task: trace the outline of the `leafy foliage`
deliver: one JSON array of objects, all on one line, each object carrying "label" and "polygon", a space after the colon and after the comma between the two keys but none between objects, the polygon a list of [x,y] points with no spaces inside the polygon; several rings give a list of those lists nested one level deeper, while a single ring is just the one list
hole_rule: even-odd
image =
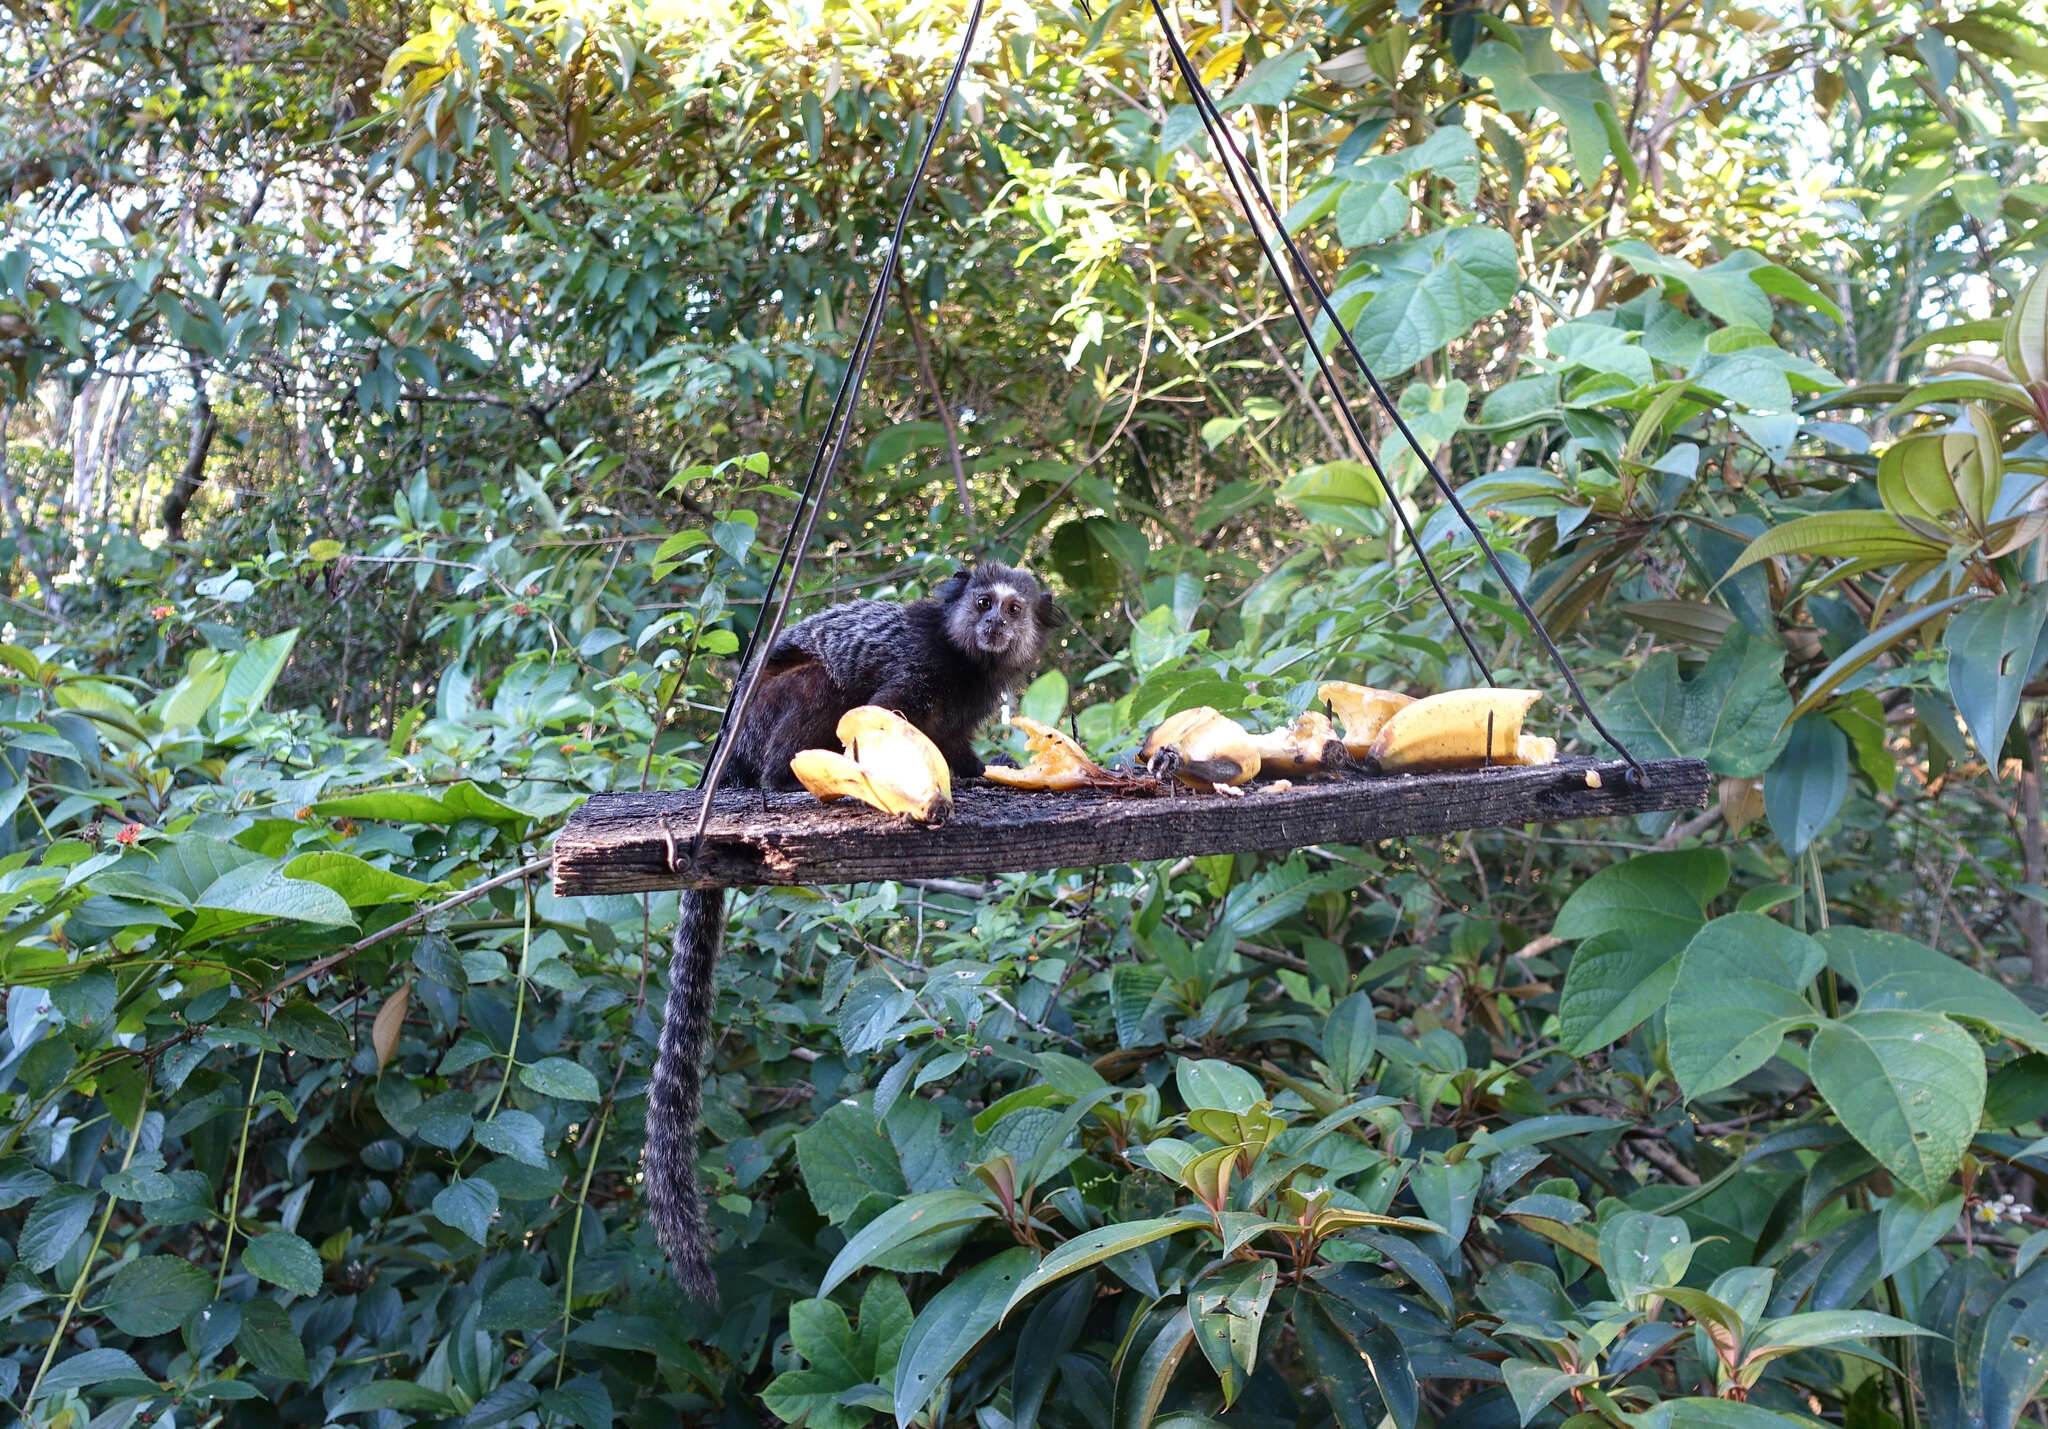
[{"label": "leafy foliage", "polygon": [[[1699,815],[958,882],[763,891],[734,902],[702,1152],[723,1305],[685,1302],[662,1270],[636,1180],[673,895],[560,899],[545,884],[550,839],[589,793],[682,785],[701,765],[964,6],[98,4],[12,9],[0,62],[0,546],[9,624],[0,636],[0,1392],[25,1423],[643,1424],[1259,1425],[1756,1429],[1810,1422],[2010,1429],[2037,1409],[2047,1359],[2048,865],[2042,818],[2048,351],[2041,26],[2017,7],[1696,12],[1671,5],[1227,7],[1177,21],[1364,351],[1634,753],[1706,759],[1720,798]],[[1268,726],[1302,711],[1326,676],[1424,690],[1480,679],[1400,531],[1401,502],[1501,680],[1562,693],[1503,588],[1399,434],[1344,435],[1140,7],[1047,7],[995,16],[946,135],[803,595],[916,595],[975,551],[1029,563],[1060,589],[1064,643],[1019,705],[1114,759],[1166,715],[1206,703]],[[1557,697],[1542,712],[1574,750],[1601,747]]]}]

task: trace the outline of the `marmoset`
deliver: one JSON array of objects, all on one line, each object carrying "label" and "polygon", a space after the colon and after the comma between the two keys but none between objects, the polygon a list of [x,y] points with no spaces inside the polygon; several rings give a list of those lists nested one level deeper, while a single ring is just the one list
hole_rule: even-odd
[{"label": "marmoset", "polygon": [[[726,780],[737,787],[796,788],[790,758],[806,748],[833,748],[837,721],[851,708],[868,703],[897,711],[932,739],[957,777],[977,777],[984,767],[971,746],[972,733],[1039,662],[1054,615],[1050,595],[1025,571],[991,563],[957,570],[926,599],[903,603],[859,599],[826,609],[784,631],[765,656],[761,682],[740,723],[727,733],[733,747]],[[715,969],[725,931],[723,890],[683,890],[672,952],[671,979],[650,1087],[644,1163],[647,1193],[658,1238],[686,1292],[703,1302],[716,1299],[694,1159]]]}]

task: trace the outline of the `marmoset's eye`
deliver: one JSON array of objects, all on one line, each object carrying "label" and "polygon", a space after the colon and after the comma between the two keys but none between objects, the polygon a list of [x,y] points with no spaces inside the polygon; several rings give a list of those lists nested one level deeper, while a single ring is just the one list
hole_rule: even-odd
[{"label": "marmoset's eye", "polygon": [[977,599],[977,609],[984,612],[988,611],[991,607],[992,603],[991,597],[984,595]]}]

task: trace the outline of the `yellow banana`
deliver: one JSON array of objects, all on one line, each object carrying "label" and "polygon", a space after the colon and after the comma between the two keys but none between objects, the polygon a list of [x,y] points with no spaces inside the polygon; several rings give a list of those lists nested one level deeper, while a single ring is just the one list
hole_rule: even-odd
[{"label": "yellow banana", "polygon": [[1120,777],[1097,765],[1073,739],[1055,727],[1019,714],[1008,722],[1026,735],[1030,761],[1021,769],[990,765],[983,772],[990,781],[1018,789],[1067,790],[1120,782]]},{"label": "yellow banana", "polygon": [[1369,754],[1374,740],[1388,719],[1398,710],[1414,703],[1414,698],[1405,694],[1339,681],[1330,681],[1319,685],[1318,698],[1329,706],[1343,726],[1343,742],[1347,752],[1357,759],[1363,759]]},{"label": "yellow banana", "polygon": [[942,822],[951,808],[950,771],[938,749],[924,733],[895,712],[872,706],[858,706],[845,713],[835,731],[847,748],[845,755],[825,750],[805,750],[791,760],[792,771],[804,787],[825,803],[849,796],[887,813],[904,815],[925,823]]},{"label": "yellow banana", "polygon": [[1209,706],[1179,712],[1157,726],[1146,739],[1140,755],[1148,770],[1157,776],[1171,775],[1189,786],[1206,791],[1231,792],[1257,775],[1261,766],[1261,756],[1247,730]]},{"label": "yellow banana", "polygon": [[[1525,715],[1541,696],[1539,691],[1480,688],[1449,691],[1419,699],[1395,711],[1384,723],[1371,745],[1370,756],[1383,772],[1416,772],[1524,762],[1521,728]],[[1531,740],[1531,754],[1542,754],[1541,741]],[[1554,741],[1550,741],[1549,758],[1555,757]]]}]

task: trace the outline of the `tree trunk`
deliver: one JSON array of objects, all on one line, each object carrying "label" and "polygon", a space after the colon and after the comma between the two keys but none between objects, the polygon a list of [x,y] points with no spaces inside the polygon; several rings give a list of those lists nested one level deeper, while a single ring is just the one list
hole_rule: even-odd
[{"label": "tree trunk", "polygon": [[[2021,832],[2026,882],[2037,888],[2048,887],[2048,835],[2044,835],[2041,745],[2045,720],[2037,720],[2026,732],[2026,757],[2021,777]],[[2030,964],[2031,978],[2036,985],[2048,986],[2048,908],[2031,896],[2019,899],[2018,917]]]},{"label": "tree trunk", "polygon": [[196,396],[192,412],[192,425],[186,460],[163,502],[161,515],[169,543],[178,544],[185,540],[184,521],[190,506],[204,480],[206,461],[218,427],[218,421],[207,392],[204,371],[196,366],[193,372]]}]

